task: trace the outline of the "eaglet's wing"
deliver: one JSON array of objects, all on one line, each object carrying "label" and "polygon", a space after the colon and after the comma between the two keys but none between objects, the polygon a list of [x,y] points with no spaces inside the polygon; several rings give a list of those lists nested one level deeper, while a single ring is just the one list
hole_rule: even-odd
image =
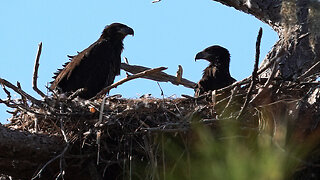
[{"label": "eaglet's wing", "polygon": [[93,44],[86,49],[81,52],[77,55],[73,57],[71,61],[65,65],[65,68],[60,71],[57,75],[50,88],[52,90],[58,87],[64,92],[67,91],[74,91],[80,88],[86,88],[90,90],[90,95],[96,93],[108,84],[112,83],[115,77],[119,73],[114,70],[117,63],[113,61],[121,57],[116,57],[112,50],[110,50],[111,46],[107,40],[98,40]]}]

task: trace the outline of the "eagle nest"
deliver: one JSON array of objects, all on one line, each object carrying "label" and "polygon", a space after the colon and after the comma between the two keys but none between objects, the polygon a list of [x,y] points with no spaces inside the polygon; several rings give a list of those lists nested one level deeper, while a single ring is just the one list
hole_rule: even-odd
[{"label": "eagle nest", "polygon": [[[22,130],[34,133],[60,137],[66,149],[59,156],[69,160],[66,166],[71,167],[87,167],[91,178],[94,174],[104,177],[112,177],[127,176],[131,167],[128,163],[132,160],[137,160],[149,167],[154,167],[160,157],[158,153],[157,137],[162,134],[178,137],[191,137],[193,125],[204,125],[212,129],[218,130],[222,123],[239,125],[244,131],[239,133],[247,135],[257,135],[270,126],[275,126],[274,119],[267,118],[273,116],[272,112],[273,108],[280,108],[279,104],[285,104],[285,108],[291,105],[297,106],[308,101],[305,97],[312,92],[319,83],[300,83],[275,81],[269,82],[268,87],[263,86],[268,82],[256,82],[255,87],[250,89],[250,81],[242,81],[234,84],[222,90],[210,92],[196,98],[188,96],[181,98],[172,99],[168,98],[158,99],[150,97],[143,97],[136,99],[129,99],[121,98],[121,95],[108,96],[94,100],[89,100],[48,97],[41,101],[35,101],[25,98],[3,101],[8,107],[14,108],[13,115],[10,119],[11,123],[4,126],[9,128]],[[82,175],[84,179],[89,178]]]}]

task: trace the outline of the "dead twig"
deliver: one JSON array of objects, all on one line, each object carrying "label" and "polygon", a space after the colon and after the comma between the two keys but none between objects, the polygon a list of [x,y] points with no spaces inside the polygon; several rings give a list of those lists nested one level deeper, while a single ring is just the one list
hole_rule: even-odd
[{"label": "dead twig", "polygon": [[[184,78],[181,78],[181,82],[179,84],[177,81],[177,77],[175,76],[170,75],[163,72],[156,72],[158,73],[149,74],[143,77],[144,78],[160,82],[170,82],[175,85],[179,85],[180,84],[188,88],[189,88],[193,89],[196,85],[197,84]],[[133,74],[136,74],[150,69],[151,68],[140,66],[134,65],[130,65],[123,63],[121,63],[121,69],[122,69]]]},{"label": "dead twig", "polygon": [[73,100],[75,98],[80,94],[86,91],[86,89],[85,88],[81,88],[79,89],[75,92],[70,95],[67,99],[69,100]]},{"label": "dead twig", "polygon": [[275,62],[271,72],[271,74],[267,81],[264,85],[261,91],[253,98],[252,99],[249,103],[255,103],[255,102],[258,98],[264,94],[269,90],[269,86],[270,86],[276,74],[277,70],[277,64],[279,63]]},{"label": "dead twig", "polygon": [[[27,101],[25,97],[21,96],[22,102],[23,100],[24,105],[27,105]],[[21,90],[22,90],[20,82],[17,81],[17,87]]]},{"label": "dead twig", "polygon": [[57,156],[48,161],[39,171],[31,180],[33,180],[40,176],[43,170],[50,164],[57,159],[60,158],[65,154],[69,147],[69,144],[67,144],[67,145],[61,153]]},{"label": "dead twig", "polygon": [[316,63],[311,67],[310,67],[307,71],[297,78],[297,80],[301,81],[302,80],[307,77],[316,73],[319,72],[320,62],[319,60],[317,63]]},{"label": "dead twig", "polygon": [[94,97],[89,100],[91,100],[96,98],[110,91],[111,89],[116,87],[128,81],[139,78],[144,77],[151,74],[162,71],[168,69],[165,67],[158,67],[160,68],[156,68],[147,70],[144,71],[133,75],[125,78],[107,87],[102,90]]},{"label": "dead twig", "polygon": [[[128,59],[125,57],[123,57],[123,58],[125,62],[125,63],[129,65]],[[128,72],[126,72],[126,77],[129,77],[130,76]]]},{"label": "dead twig", "polygon": [[97,123],[96,122],[95,127],[99,127],[102,121],[103,117],[103,112],[106,100],[108,97],[109,96],[105,96],[102,101],[100,108],[99,119]]},{"label": "dead twig", "polygon": [[64,155],[67,151],[69,147],[69,142],[66,135],[63,124],[63,120],[61,118],[60,120],[60,129],[63,136],[65,143],[66,141],[66,146],[62,152],[57,156],[48,161],[39,171],[31,180],[37,179],[36,178],[41,176],[42,171],[50,164],[57,159],[60,158],[60,172],[57,177],[58,180],[58,177],[62,177],[63,180],[64,171],[62,166],[62,162],[64,159]]},{"label": "dead twig", "polygon": [[237,92],[238,88],[238,86],[235,86],[233,90],[232,89],[231,94],[229,100],[226,105],[225,107],[219,116],[219,117],[223,117],[225,115],[226,109],[228,109],[232,101],[234,100],[235,94]]},{"label": "dead twig", "polygon": [[262,28],[260,28],[259,31],[257,38],[256,45],[256,51],[255,60],[254,69],[252,73],[252,77],[250,86],[246,97],[245,102],[242,107],[237,117],[238,120],[241,116],[244,110],[248,105],[250,101],[250,97],[251,97],[254,86],[256,85],[257,79],[258,73],[257,75],[259,61],[260,51],[260,46],[262,35]]},{"label": "dead twig", "polygon": [[27,99],[28,99],[34,104],[38,105],[39,107],[43,107],[43,106],[42,102],[36,99],[22,90],[23,89],[20,89],[6,80],[1,78],[0,79],[0,84],[1,84],[13,90],[19,94]]},{"label": "dead twig", "polygon": [[161,95],[163,98],[164,100],[164,93],[158,81],[157,83],[160,89],[161,93]]},{"label": "dead twig", "polygon": [[38,89],[37,84],[38,73],[39,63],[41,53],[42,49],[42,42],[40,42],[38,46],[38,49],[35,61],[34,70],[33,77],[33,81],[32,86],[35,91],[42,97],[45,98],[46,96],[45,94]]},{"label": "dead twig", "polygon": [[179,85],[182,79],[183,71],[183,69],[181,65],[178,65],[177,75],[176,76],[177,80],[176,80],[178,84]]},{"label": "dead twig", "polygon": [[11,93],[7,90],[3,84],[2,83],[2,87],[4,91],[7,95],[8,100],[11,100]]}]

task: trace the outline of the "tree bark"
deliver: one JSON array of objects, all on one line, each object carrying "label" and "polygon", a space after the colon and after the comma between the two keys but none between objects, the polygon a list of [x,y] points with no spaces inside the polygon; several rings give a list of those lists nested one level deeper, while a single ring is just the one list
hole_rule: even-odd
[{"label": "tree bark", "polygon": [[2,126],[0,126],[0,142],[1,146],[0,151],[0,173],[13,176],[17,178],[22,178],[31,177],[35,173],[38,168],[41,168],[41,166],[52,158],[56,156],[63,150],[64,144],[62,140],[53,136],[37,134],[33,134],[28,132],[16,130],[12,130]]}]

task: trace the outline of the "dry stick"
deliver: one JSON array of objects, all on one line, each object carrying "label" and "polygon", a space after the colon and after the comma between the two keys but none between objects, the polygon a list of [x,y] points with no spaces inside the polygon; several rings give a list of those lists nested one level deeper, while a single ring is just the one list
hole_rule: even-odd
[{"label": "dry stick", "polygon": [[[23,100],[24,105],[27,105],[27,101],[25,97],[21,96],[22,102]],[[17,81],[17,87],[21,90],[22,90],[20,82]]]},{"label": "dry stick", "polygon": [[225,115],[226,109],[228,109],[230,105],[234,98],[234,96],[237,90],[238,90],[238,86],[235,86],[233,90],[231,92],[230,98],[225,107],[219,116],[219,117],[223,117]]},{"label": "dry stick", "polygon": [[319,73],[319,66],[320,68],[319,64],[320,66],[320,61],[319,61],[316,63],[311,67],[303,74],[297,78],[297,79],[301,81],[302,80],[310,75],[311,75],[318,71]]},{"label": "dry stick", "polygon": [[[38,46],[38,49],[35,61],[34,69],[33,78],[32,86],[35,91],[42,97],[46,97],[45,94],[40,91],[37,86],[38,71],[39,65],[40,56],[42,51],[42,42],[40,42]],[[38,122],[36,117],[35,120],[35,133],[38,133]],[[17,84],[20,90],[22,88]],[[22,95],[22,98],[23,99],[26,99],[24,98],[23,97]]]},{"label": "dry stick", "polygon": [[[125,62],[125,63],[129,65],[128,59],[125,57],[123,57],[123,58]],[[129,77],[130,76],[128,72],[126,72],[126,77]]]},{"label": "dry stick", "polygon": [[7,95],[8,100],[11,100],[11,93],[4,87],[6,86],[2,84],[2,87],[4,91]]},{"label": "dry stick", "polygon": [[[189,88],[193,89],[196,85],[197,84],[184,78],[182,78],[180,83],[177,82],[177,77],[175,76],[170,75],[163,72],[158,72],[156,73],[150,74],[143,77],[144,78],[160,82],[170,82],[175,85],[179,85],[180,84],[188,88]],[[134,65],[130,65],[123,63],[121,63],[121,69],[122,69],[133,74],[136,74],[150,69],[151,68],[140,66]]]},{"label": "dry stick", "polygon": [[163,98],[164,100],[164,93],[158,81],[157,83],[160,89],[161,93],[161,95]]},{"label": "dry stick", "polygon": [[[69,142],[66,135],[63,123],[63,119],[61,117],[60,119],[60,129],[62,134],[64,138],[64,140],[66,143],[66,147],[68,150],[69,144]],[[63,180],[64,179],[63,175],[64,175],[63,165],[64,155],[63,153],[62,156],[60,158],[60,173],[58,174],[56,179],[59,179],[60,176]]]},{"label": "dry stick", "polygon": [[78,96],[78,95],[82,93],[87,89],[83,88],[79,88],[81,89],[75,90],[77,91],[73,93],[69,96],[68,96],[67,100],[72,100]]},{"label": "dry stick", "polygon": [[[60,127],[61,125],[60,129],[66,143],[66,146],[62,152],[57,156],[48,161],[39,171],[31,180],[33,180],[40,176],[43,170],[50,164],[54,161],[59,158],[63,158],[64,154],[65,154],[69,147],[69,143],[64,130],[62,119],[60,119]],[[62,175],[61,173],[63,172],[60,172],[58,176]]]},{"label": "dry stick", "polygon": [[267,81],[264,85],[261,91],[253,98],[252,99],[249,103],[254,103],[258,97],[262,96],[260,95],[266,92],[269,86],[269,84],[270,86],[276,74],[277,70],[277,64],[279,63],[275,62],[271,72],[271,74]]},{"label": "dry stick", "polygon": [[250,86],[246,97],[245,102],[242,107],[237,118],[238,119],[240,118],[244,110],[248,105],[250,100],[250,97],[252,94],[253,89],[256,84],[257,80],[258,73],[257,75],[259,61],[260,51],[260,46],[262,34],[262,29],[260,26],[259,32],[257,37],[256,46],[256,53],[255,60],[254,69],[252,73],[252,77]]},{"label": "dry stick", "polygon": [[20,89],[6,80],[1,78],[0,79],[0,84],[1,84],[8,87],[9,88],[10,88],[22,96],[28,99],[33,103],[39,106],[39,107],[43,107],[42,102],[36,99],[22,90],[23,89]]},{"label": "dry stick", "polygon": [[101,130],[97,130],[99,131],[96,133],[96,143],[98,147],[97,148],[98,152],[97,150],[97,153],[96,165],[99,165],[100,154],[101,146]]},{"label": "dry stick", "polygon": [[50,164],[57,159],[63,156],[68,149],[69,148],[69,144],[67,144],[67,145],[61,153],[57,156],[53,158],[44,165],[40,170],[31,180],[33,180],[37,178],[39,175],[39,178],[41,174],[44,169]]},{"label": "dry stick", "polygon": [[97,127],[101,124],[103,117],[103,113],[105,102],[108,97],[109,96],[105,96],[102,101],[100,108],[99,116],[99,120],[95,125],[95,127]]},{"label": "dry stick", "polygon": [[158,68],[150,69],[133,75],[125,78],[107,87],[102,90],[94,97],[89,100],[92,100],[108,92],[113,88],[115,88],[120,85],[128,81],[139,78],[149,75],[153,73],[155,73],[168,69],[165,67],[160,67]]},{"label": "dry stick", "polygon": [[103,112],[106,100],[106,99],[116,97],[119,95],[114,95],[112,96],[105,96],[102,101],[100,106],[99,119],[97,123],[96,122],[95,127],[99,127],[102,122],[103,116]]},{"label": "dry stick", "polygon": [[42,49],[42,42],[40,42],[38,46],[38,49],[35,61],[34,69],[33,78],[32,86],[35,91],[42,97],[44,97],[42,98],[46,97],[46,95],[38,89],[37,84],[38,73],[39,63],[41,53]]}]

